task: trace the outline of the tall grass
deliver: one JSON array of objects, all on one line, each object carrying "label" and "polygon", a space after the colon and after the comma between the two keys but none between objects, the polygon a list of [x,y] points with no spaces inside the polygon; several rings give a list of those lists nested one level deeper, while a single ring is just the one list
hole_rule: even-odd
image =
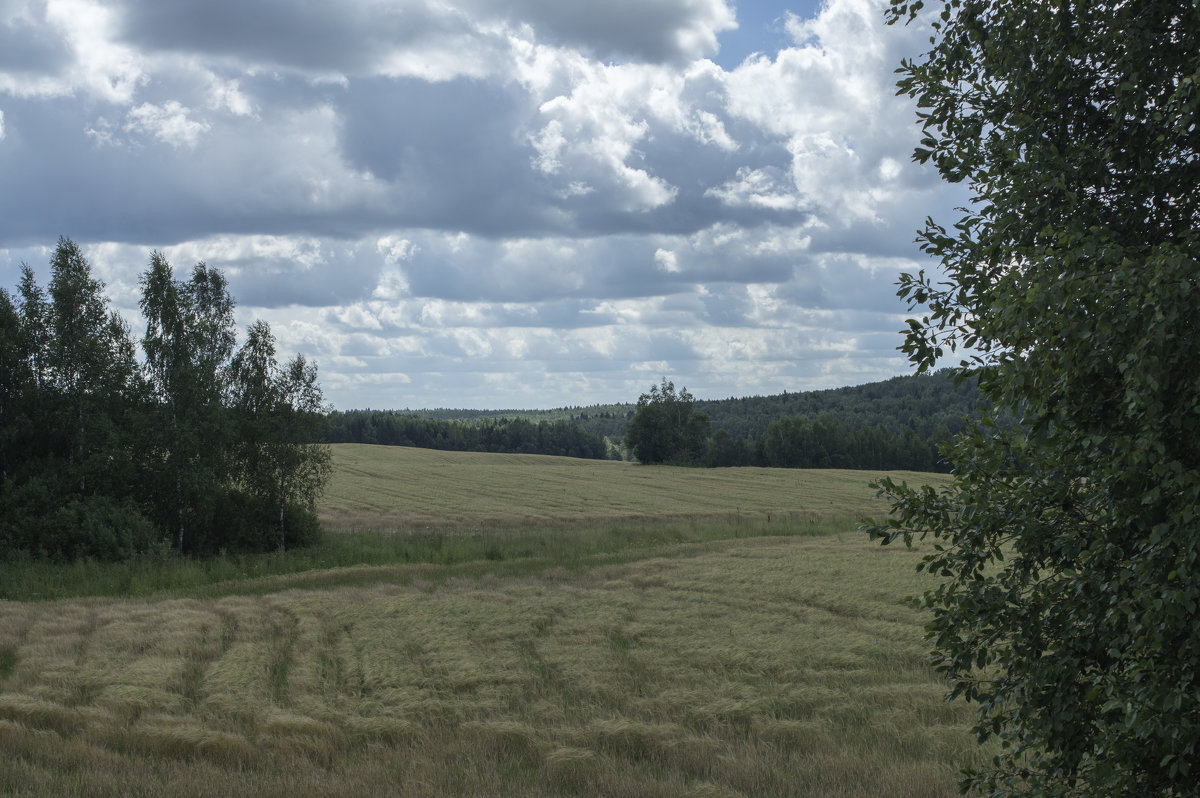
[{"label": "tall grass", "polygon": [[[846,528],[850,519],[883,512],[868,484],[872,474],[858,471],[759,469],[693,469],[539,456],[443,452],[410,448],[344,444],[333,446],[335,473],[319,509],[327,533],[319,544],[292,551],[255,555],[231,554],[204,559],[181,558],[168,554],[118,563],[79,562],[53,565],[30,560],[0,561],[0,600],[49,600],[81,596],[139,596],[166,592],[211,594],[215,591],[274,589],[271,578],[355,566],[414,564],[458,565],[485,559],[526,563],[522,567],[535,569],[544,563],[565,564],[600,554],[615,556],[673,543],[710,541],[743,536],[811,534]],[[939,480],[941,476],[912,474],[911,478]],[[318,578],[336,584],[336,574]]]},{"label": "tall grass", "polygon": [[325,534],[318,544],[296,550],[258,554],[232,554],[200,559],[182,558],[168,554],[112,563],[89,560],[63,564],[26,560],[0,561],[0,600],[38,601],[87,596],[144,596],[156,594],[207,595],[272,591],[290,584],[337,586],[376,578],[362,568],[424,564],[456,567],[469,572],[472,563],[506,563],[512,573],[534,571],[552,567],[570,567],[599,558],[616,561],[646,556],[647,552],[682,544],[764,536],[812,536],[853,529],[854,519],[775,514],[770,519],[733,514],[726,518],[646,518],[616,522],[589,522],[525,525],[505,523],[476,524],[468,527],[439,527],[384,533],[372,531],[342,531]]},{"label": "tall grass", "polygon": [[164,557],[120,565],[9,563],[0,573],[0,612],[0,796],[310,796],[938,796],[955,794],[954,769],[980,755],[967,732],[969,710],[943,702],[944,688],[924,661],[920,615],[897,600],[927,586],[914,567],[918,552],[875,547],[854,530],[854,517],[873,509],[866,475],[856,472],[700,471],[356,447],[337,450],[338,476],[321,512],[340,530],[310,549],[257,556],[225,556],[202,561]]},{"label": "tall grass", "polygon": [[191,795],[557,795],[660,796],[951,795],[955,765],[975,756],[963,709],[942,702],[943,687],[925,664],[917,614],[895,600],[922,587],[912,551],[879,549],[855,534],[818,537],[756,538],[646,550],[641,558],[514,574],[503,561],[482,561],[468,574],[422,565],[406,586],[386,568],[361,585],[203,598],[91,599],[0,605],[0,651],[9,651],[13,663],[0,686],[0,795]]}]

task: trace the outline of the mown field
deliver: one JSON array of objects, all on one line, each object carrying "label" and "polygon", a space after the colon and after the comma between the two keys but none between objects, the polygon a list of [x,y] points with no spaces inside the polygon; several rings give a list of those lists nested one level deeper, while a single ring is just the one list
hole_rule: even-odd
[{"label": "mown field", "polygon": [[[884,511],[865,484],[875,475],[864,471],[754,468],[702,469],[660,466],[648,468],[629,463],[540,456],[466,453],[395,447],[346,444],[333,447],[335,470],[322,506],[321,519],[328,527],[344,529],[378,528],[387,530],[487,524],[571,524],[638,519],[721,518],[740,515],[750,520],[799,514],[810,518],[859,517]],[[897,479],[944,483],[947,477],[910,472],[889,472]]]},{"label": "mown field", "polygon": [[[955,769],[977,755],[968,731],[969,709],[942,701],[943,687],[925,663],[919,614],[898,602],[924,585],[913,568],[919,553],[875,546],[854,530],[853,518],[874,505],[864,475],[833,472],[699,471],[593,464],[610,469],[581,482],[576,461],[345,447],[337,450],[338,474],[322,513],[332,524],[350,513],[390,546],[392,562],[233,578],[134,598],[115,596],[0,603],[0,795],[554,796],[934,796],[955,794]],[[612,497],[609,503],[560,496],[566,486]],[[653,496],[683,491],[697,497],[694,504],[664,498],[657,516]]]}]

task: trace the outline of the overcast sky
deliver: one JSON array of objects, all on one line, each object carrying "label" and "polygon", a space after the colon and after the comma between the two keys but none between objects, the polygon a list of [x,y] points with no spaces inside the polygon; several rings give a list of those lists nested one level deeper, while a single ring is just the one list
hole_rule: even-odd
[{"label": "overcast sky", "polygon": [[327,399],[339,408],[539,408],[630,401],[664,376],[705,399],[862,384],[911,371],[897,348],[906,308],[894,295],[898,272],[927,266],[912,240],[926,215],[945,218],[963,199],[909,159],[918,135],[910,102],[895,96],[893,69],[927,43],[927,30],[883,25],[883,0],[316,0],[0,0],[0,286],[14,288],[22,261],[47,281],[49,254],[61,234],[81,244],[137,334],[137,280],[154,248],[164,252],[182,277],[198,259],[226,272],[243,326],[260,317],[270,322],[284,357],[299,352],[317,361]]}]

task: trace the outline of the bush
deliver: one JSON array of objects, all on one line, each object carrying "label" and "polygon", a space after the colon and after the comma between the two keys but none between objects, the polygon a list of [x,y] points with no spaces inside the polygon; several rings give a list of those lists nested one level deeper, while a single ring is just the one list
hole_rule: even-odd
[{"label": "bush", "polygon": [[[188,553],[201,556],[215,554],[222,551],[265,552],[281,548],[278,505],[271,501],[263,501],[240,491],[230,490],[214,503],[214,512],[204,525],[190,530]],[[320,526],[314,511],[290,501],[284,507],[285,549],[311,545],[320,539]]]},{"label": "bush", "polygon": [[3,508],[7,522],[0,534],[0,544],[8,557],[26,555],[60,561],[88,558],[107,561],[127,559],[154,549],[159,542],[155,527],[132,501],[115,499],[105,496],[72,497],[63,504],[41,480],[33,480],[11,493]]}]

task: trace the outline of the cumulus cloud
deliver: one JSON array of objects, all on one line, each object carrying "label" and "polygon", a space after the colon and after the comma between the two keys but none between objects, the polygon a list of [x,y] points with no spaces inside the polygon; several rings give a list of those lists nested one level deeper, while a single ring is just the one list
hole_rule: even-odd
[{"label": "cumulus cloud", "polygon": [[13,286],[21,260],[44,269],[46,247],[64,233],[84,244],[125,311],[136,317],[136,281],[151,248],[162,248],[179,269],[201,260],[226,271],[244,322],[263,317],[274,325],[282,346],[318,358],[330,396],[340,406],[537,406],[631,399],[665,373],[704,397],[791,390],[885,377],[904,369],[893,334],[903,321],[892,287],[898,269],[914,267],[913,229],[964,199],[908,159],[915,137],[911,107],[893,95],[893,66],[923,44],[923,30],[882,25],[883,0],[832,0],[804,14],[774,14],[773,33],[756,55],[727,70],[710,60],[743,19],[729,0],[631,0],[582,5],[546,0],[365,0],[298,4],[277,0],[10,0],[0,7],[0,266],[0,283]]},{"label": "cumulus cloud", "polygon": [[124,130],[151,136],[175,148],[183,147],[194,148],[201,135],[211,127],[206,123],[189,118],[189,111],[177,102],[171,101],[162,106],[145,103],[127,112]]}]

